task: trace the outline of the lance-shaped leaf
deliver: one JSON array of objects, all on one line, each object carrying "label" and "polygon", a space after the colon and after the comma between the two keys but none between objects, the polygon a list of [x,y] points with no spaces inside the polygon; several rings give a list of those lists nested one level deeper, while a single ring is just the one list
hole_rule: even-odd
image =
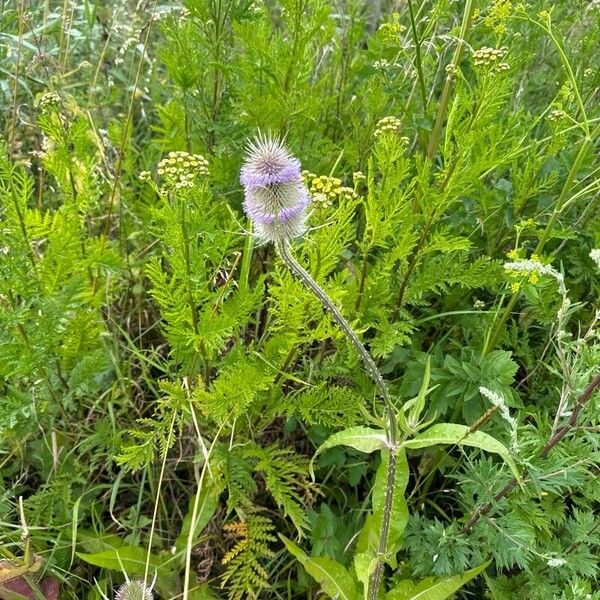
[{"label": "lance-shaped leaf", "polygon": [[[388,478],[389,451],[382,454],[382,461],[376,473],[372,496],[372,502],[373,512],[367,518],[359,536],[354,562],[354,566],[357,577],[367,589],[368,581],[376,566],[379,559],[379,548],[380,534],[382,527]],[[389,529],[385,553],[387,562],[395,565],[395,555],[401,547],[402,535],[408,519],[408,509],[405,497],[405,492],[409,476],[409,469],[404,449],[400,449],[396,454],[396,466],[394,475],[392,504]]]},{"label": "lance-shaped leaf", "polygon": [[504,444],[493,437],[481,431],[470,432],[470,428],[464,425],[448,423],[444,423],[434,425],[414,438],[403,443],[403,447],[414,449],[423,448],[438,445],[460,445],[476,447],[484,450],[488,452],[497,454],[502,457],[518,480],[520,480],[520,473],[508,449]]},{"label": "lance-shaped leaf", "polygon": [[491,561],[489,561],[461,574],[444,578],[428,578],[416,584],[411,581],[407,580],[402,581],[385,595],[385,600],[444,600],[450,597],[464,585],[487,568]]},{"label": "lance-shaped leaf", "polygon": [[146,568],[146,562],[148,561],[150,574],[157,573],[157,588],[161,594],[171,594],[179,588],[177,579],[167,563],[173,558],[169,555],[148,554],[145,548],[130,546],[124,546],[93,554],[77,553],[79,558],[89,564],[111,570],[128,573],[130,575],[144,575]]},{"label": "lance-shaped leaf", "polygon": [[388,448],[388,443],[386,434],[384,430],[358,426],[347,429],[336,433],[329,437],[317,450],[311,462],[310,469],[314,480],[313,463],[317,456],[323,452],[335,446],[347,446],[366,453],[371,453],[375,451]]},{"label": "lance-shaped leaf", "polygon": [[338,600],[359,600],[359,594],[357,583],[345,567],[336,561],[332,559],[324,557],[312,557],[308,555],[299,547],[293,542],[282,535],[280,537],[288,550],[303,566],[309,575],[310,575],[320,584],[323,591],[331,598]]}]

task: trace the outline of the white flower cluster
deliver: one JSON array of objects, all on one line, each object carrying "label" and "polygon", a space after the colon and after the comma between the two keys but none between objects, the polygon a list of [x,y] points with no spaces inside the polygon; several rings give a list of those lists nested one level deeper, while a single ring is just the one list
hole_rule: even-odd
[{"label": "white flower cluster", "polygon": [[504,269],[514,274],[526,275],[534,273],[540,275],[547,275],[553,277],[557,282],[559,286],[559,291],[562,296],[566,296],[566,290],[564,282],[564,276],[553,267],[550,265],[545,265],[536,260],[527,259],[523,259],[512,262],[508,262],[504,264]]},{"label": "white flower cluster", "polygon": [[555,109],[550,112],[547,116],[547,120],[551,122],[557,122],[566,118],[567,116],[566,112],[563,110],[559,109]]},{"label": "white flower cluster", "polygon": [[377,60],[373,62],[373,67],[378,70],[383,70],[390,67],[390,62],[385,59],[380,59],[382,60]]},{"label": "white flower cluster", "polygon": [[596,249],[592,249],[589,255],[591,259],[595,262],[598,268],[600,269],[600,248],[594,248]]},{"label": "white flower cluster", "polygon": [[445,68],[445,72],[450,76],[455,76],[459,73],[459,69],[457,65],[453,63],[449,63]]}]

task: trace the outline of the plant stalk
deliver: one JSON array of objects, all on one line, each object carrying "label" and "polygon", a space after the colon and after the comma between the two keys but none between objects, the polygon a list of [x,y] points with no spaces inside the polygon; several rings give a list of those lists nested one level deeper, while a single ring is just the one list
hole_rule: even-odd
[{"label": "plant stalk", "polygon": [[[386,491],[385,495],[381,529],[378,547],[378,552],[381,558],[386,552],[387,542],[390,526],[396,471],[396,453],[398,442],[398,429],[395,411],[388,389],[375,363],[362,343],[348,322],[327,294],[312,277],[296,260],[290,252],[289,242],[280,239],[277,243],[277,249],[283,261],[290,270],[318,299],[342,330],[357,351],[378,388],[385,405],[387,421],[386,434],[390,452],[388,463]],[[377,600],[383,568],[383,562],[379,560],[372,576],[369,588],[369,596],[371,600]]]},{"label": "plant stalk", "polygon": [[[432,160],[440,138],[447,107],[450,97],[454,77],[450,72],[446,78],[445,84],[443,89],[437,114],[431,138],[427,150],[427,157]],[[459,39],[452,59],[452,64],[458,65],[461,57],[466,35],[469,28],[474,7],[473,0],[466,0],[463,14],[463,18],[459,35]]]},{"label": "plant stalk", "polygon": [[[587,137],[582,144],[571,168],[568,174],[551,216],[543,232],[533,253],[539,255],[543,252],[545,246],[548,241],[555,224],[563,208],[574,185],[578,172],[593,144],[591,137]],[[484,346],[482,354],[486,355],[492,350],[502,334],[502,330],[511,314],[513,309],[516,304],[520,294],[516,292],[511,297],[501,316],[499,321],[492,331],[490,336]],[[594,132],[595,135],[598,131],[598,127]]]},{"label": "plant stalk", "polygon": [[416,24],[412,2],[412,0],[408,0],[408,7],[411,26],[411,30],[415,47],[415,59],[421,97],[423,112],[424,118],[427,114],[428,100],[422,65],[421,46],[421,42],[417,33]]}]

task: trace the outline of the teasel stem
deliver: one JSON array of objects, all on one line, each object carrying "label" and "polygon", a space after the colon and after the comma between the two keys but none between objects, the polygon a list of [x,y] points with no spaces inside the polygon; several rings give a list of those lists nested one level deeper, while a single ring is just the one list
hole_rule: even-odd
[{"label": "teasel stem", "polygon": [[385,555],[390,525],[396,472],[396,453],[398,446],[398,429],[395,411],[388,389],[374,361],[344,316],[327,294],[312,277],[296,260],[291,253],[288,240],[281,239],[276,242],[277,251],[288,268],[318,299],[339,326],[355,348],[374,381],[385,404],[387,421],[386,434],[390,453],[388,463],[386,488],[378,550],[380,558],[371,577],[369,589],[369,600],[377,600],[383,569],[383,562],[381,558]]}]

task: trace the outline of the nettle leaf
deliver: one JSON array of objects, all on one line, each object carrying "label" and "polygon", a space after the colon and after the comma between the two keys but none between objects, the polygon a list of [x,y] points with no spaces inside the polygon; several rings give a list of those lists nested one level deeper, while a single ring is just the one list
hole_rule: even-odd
[{"label": "nettle leaf", "polygon": [[470,428],[464,425],[449,423],[442,423],[434,425],[414,438],[404,442],[403,446],[412,449],[424,448],[436,445],[444,445],[451,444],[456,445],[477,447],[486,451],[497,454],[502,457],[518,480],[520,480],[520,473],[515,462],[512,457],[510,452],[504,444],[493,437],[481,431],[470,432]]},{"label": "nettle leaf", "polygon": [[280,534],[280,537],[288,550],[303,566],[309,575],[310,575],[320,584],[323,591],[331,598],[338,600],[359,600],[360,595],[356,581],[345,567],[333,559],[322,557],[312,557],[308,555],[298,546],[290,540]]},{"label": "nettle leaf", "polygon": [[486,562],[462,574],[440,579],[428,578],[416,584],[408,580],[402,581],[385,595],[385,600],[444,600],[450,597],[464,585],[487,568],[491,561]]},{"label": "nettle leaf", "polygon": [[498,350],[490,353],[482,360],[481,369],[481,375],[485,380],[496,381],[502,385],[510,385],[513,383],[518,367],[517,363],[512,358],[512,354],[510,351]]}]

